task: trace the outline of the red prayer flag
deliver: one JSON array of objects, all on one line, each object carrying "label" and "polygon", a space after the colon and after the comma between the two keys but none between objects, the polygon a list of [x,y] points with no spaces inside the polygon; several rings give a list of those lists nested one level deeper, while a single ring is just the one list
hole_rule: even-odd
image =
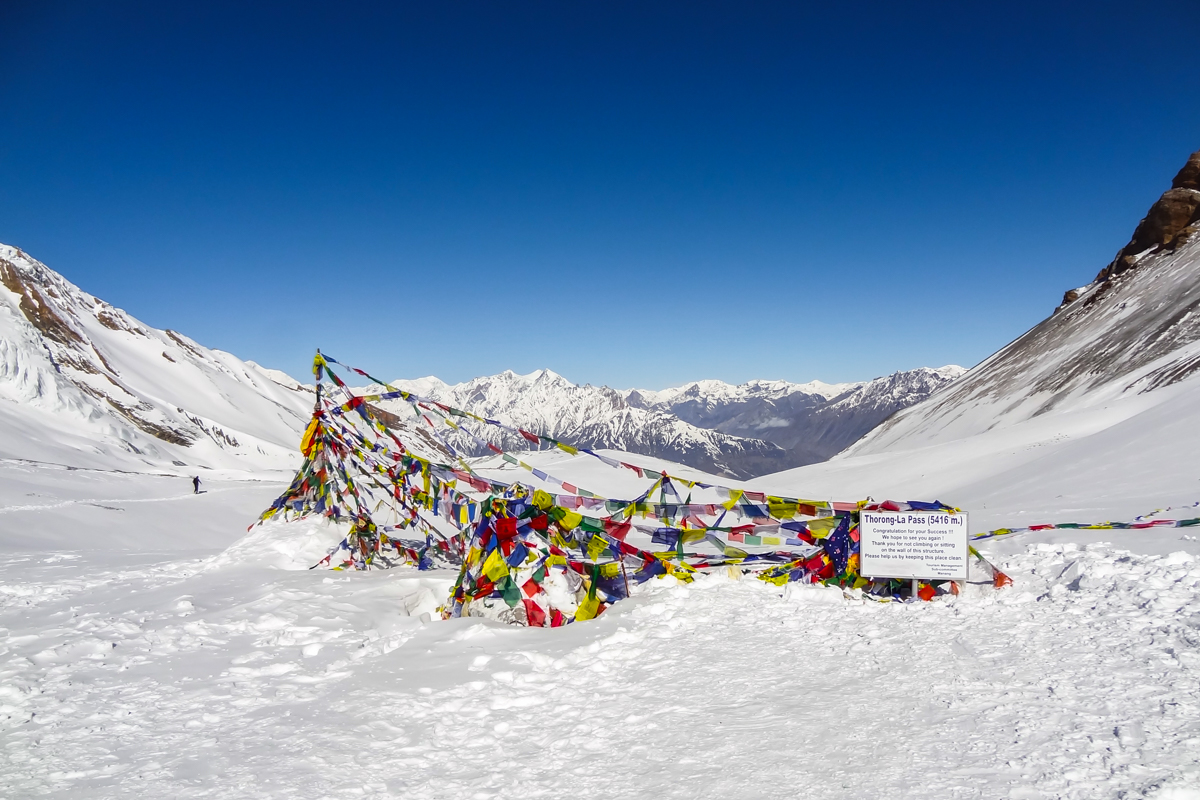
[{"label": "red prayer flag", "polygon": [[523,599],[523,603],[527,614],[527,625],[537,627],[545,627],[546,623],[546,616],[544,610],[537,604],[529,599]]},{"label": "red prayer flag", "polygon": [[623,542],[631,529],[631,523],[627,522],[620,522],[610,519],[605,519],[604,524],[605,532],[610,536]]},{"label": "red prayer flag", "polygon": [[495,520],[495,528],[497,537],[502,540],[510,540],[516,537],[518,520],[515,518],[500,518]]}]

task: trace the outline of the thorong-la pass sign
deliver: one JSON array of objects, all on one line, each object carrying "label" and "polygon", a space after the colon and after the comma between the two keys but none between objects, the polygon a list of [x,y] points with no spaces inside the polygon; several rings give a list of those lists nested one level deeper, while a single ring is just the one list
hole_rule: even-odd
[{"label": "thorong-la pass sign", "polygon": [[946,580],[966,580],[969,554],[967,513],[937,512],[864,512],[860,513],[860,574],[866,577],[879,577]]}]

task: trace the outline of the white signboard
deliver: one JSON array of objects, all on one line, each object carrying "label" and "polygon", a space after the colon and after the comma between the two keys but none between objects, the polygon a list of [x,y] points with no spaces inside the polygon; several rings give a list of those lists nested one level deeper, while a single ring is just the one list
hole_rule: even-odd
[{"label": "white signboard", "polygon": [[914,579],[966,580],[969,554],[967,514],[925,511],[887,512],[862,511],[860,515],[860,574],[866,577],[882,577]]}]

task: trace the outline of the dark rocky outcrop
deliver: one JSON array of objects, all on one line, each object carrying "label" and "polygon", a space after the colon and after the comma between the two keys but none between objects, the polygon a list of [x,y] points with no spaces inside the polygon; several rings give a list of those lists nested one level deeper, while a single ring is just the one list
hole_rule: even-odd
[{"label": "dark rocky outcrop", "polygon": [[1096,281],[1102,281],[1131,269],[1145,256],[1156,252],[1173,250],[1195,232],[1200,219],[1200,150],[1191,155],[1188,161],[1176,176],[1171,187],[1152,206],[1138,225],[1130,241],[1117,255],[1115,259],[1096,276]]},{"label": "dark rocky outcrop", "polygon": [[[1104,283],[1134,268],[1149,255],[1172,251],[1200,230],[1200,150],[1190,156],[1187,162],[1174,178],[1172,185],[1152,206],[1136,228],[1130,242],[1120,250],[1114,259],[1098,273],[1092,285]],[[1065,293],[1059,309],[1078,299],[1083,292],[1073,288]]]},{"label": "dark rocky outcrop", "polygon": [[36,286],[23,280],[15,265],[4,259],[0,259],[0,283],[20,297],[19,308],[28,321],[44,336],[60,344],[71,345],[82,343],[82,338],[64,318],[56,313],[52,304],[48,302]]}]

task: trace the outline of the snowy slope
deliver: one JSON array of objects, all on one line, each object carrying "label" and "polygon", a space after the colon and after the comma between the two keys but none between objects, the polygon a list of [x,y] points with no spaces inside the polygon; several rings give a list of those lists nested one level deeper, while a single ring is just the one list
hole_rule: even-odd
[{"label": "snowy slope", "polygon": [[[819,498],[938,499],[970,511],[973,531],[1032,524],[1126,520],[1161,507],[1187,505],[1200,499],[1200,401],[1200,380],[1193,378],[1152,394],[1134,395],[1106,405],[1048,414],[967,437],[878,453],[840,456],[828,461],[752,480],[757,489],[775,493],[787,490]],[[1187,532],[1172,530],[1164,532],[1177,547]],[[1112,531],[1096,532],[1094,540],[1112,541]],[[1138,540],[1151,541],[1158,535],[1147,531]],[[1194,509],[1183,516],[1200,516]]]},{"label": "snowy slope", "polygon": [[[1015,583],[999,591],[975,575],[959,596],[912,604],[865,603],[831,587],[772,586],[722,569],[685,586],[669,578],[645,583],[595,621],[554,629],[515,628],[476,618],[439,621],[436,611],[455,575],[408,570],[350,573],[306,569],[343,531],[317,520],[263,526],[244,536],[239,522],[270,502],[280,485],[215,479],[210,494],[196,496],[166,477],[0,463],[0,797],[200,797],[643,798],[1062,798],[1070,800],[1200,800],[1200,535],[1197,528],[1039,532],[980,544]],[[861,445],[864,452],[758,479],[754,487],[800,497],[942,499],[970,509],[973,528],[1118,518],[1200,499],[1200,374],[1185,374],[1196,343],[1186,337],[1191,286],[1169,259],[1194,256],[1184,243],[1121,273],[1123,282],[1090,295],[1108,313],[1075,315],[1075,330],[1050,328],[1061,348],[1029,348],[970,372],[961,416],[944,407],[953,383]],[[638,494],[650,479],[558,451],[527,454],[527,461],[573,483],[618,497]],[[1038,414],[1055,392],[1034,385],[1108,334],[1123,346],[1089,351],[1100,373],[1067,375],[1064,393]],[[620,454],[620,459],[690,479],[704,475],[651,457]],[[1120,288],[1150,267],[1168,284],[1145,280],[1139,296]],[[530,476],[494,457],[480,464],[488,474]],[[1119,314],[1133,307],[1141,321],[1122,328]],[[423,394],[453,389],[426,379]],[[1124,309],[1101,303],[1122,290]],[[1192,507],[1166,516],[1197,516]]]},{"label": "snowy slope", "polygon": [[[1132,243],[1089,285],[1067,293],[1066,302],[1052,315],[935,396],[894,416],[849,449],[852,454],[872,454],[944,442],[1019,424],[1046,414],[1098,408],[1159,391],[1200,371],[1200,235],[1200,153],[1196,154],[1138,227]],[[1176,216],[1174,226],[1157,229],[1156,239],[1147,239],[1147,221],[1156,219],[1157,209],[1180,191],[1194,197],[1190,207]],[[1133,257],[1125,251],[1150,245]]]},{"label": "snowy slope", "polygon": [[299,464],[295,446],[312,410],[313,392],[280,373],[202,346],[179,333],[154,329],[87,293],[16,248],[0,244],[0,459],[16,459],[102,469],[194,471],[198,468],[233,470],[289,470]]},{"label": "snowy slope", "polygon": [[[1071,292],[1054,314],[931,398],[899,412],[830,462],[761,478],[755,484],[767,491],[802,486],[819,496],[938,499],[973,511],[972,526],[977,529],[1045,522],[1125,520],[1158,507],[1186,505],[1200,499],[1200,298],[1200,191],[1195,191],[1197,203],[1185,214],[1176,214],[1174,229],[1159,228],[1155,245],[1143,248],[1132,261],[1126,252],[1146,245],[1146,219],[1139,225],[1133,241],[1091,284]],[[1200,179],[1199,153],[1180,174],[1186,182],[1190,169]],[[1152,221],[1161,199],[1146,217]]]},{"label": "snowy slope", "polygon": [[[158,509],[174,535],[157,540],[146,515],[129,526],[153,554],[101,549],[7,551],[0,564],[0,796],[213,798],[394,797],[830,798],[922,797],[1197,800],[1200,791],[1200,563],[1193,554],[1141,555],[1121,549],[1150,532],[1106,531],[1119,545],[1037,544],[1043,533],[987,550],[1016,581],[1008,590],[972,582],[959,597],[912,605],[850,602],[834,587],[777,587],[722,571],[686,586],[669,579],[648,582],[595,621],[556,629],[515,628],[476,618],[439,621],[436,612],[455,576],[407,569],[356,574],[305,569],[320,522],[256,530],[257,549],[238,543],[223,554],[213,529],[231,503],[247,510],[267,501],[275,486],[217,482],[213,495],[169,497],[165,479],[148,485],[144,475],[107,475],[95,486],[86,472],[59,470],[59,483],[39,490],[107,498],[112,508]],[[68,507],[27,512],[52,525]],[[69,509],[119,517],[123,513],[78,503]]]},{"label": "snowy slope", "polygon": [[[83,291],[16,248],[0,245],[0,434],[0,458],[46,461],[92,468],[288,470],[296,465],[295,441],[311,413],[312,391],[289,376],[205,347],[176,332],[155,330]],[[508,372],[450,386],[433,377],[396,383],[411,391],[497,419],[594,448],[612,448],[667,459],[721,475],[744,478],[826,458],[895,410],[918,400],[954,376],[956,368],[907,372],[865,383],[832,385],[760,381],[734,386],[710,380],[658,392],[578,386],[545,369],[525,376]],[[491,428],[479,431],[508,449],[525,449],[526,441]],[[481,454],[475,444],[460,435],[451,441],[466,453]],[[402,404],[387,405],[410,428],[410,418]]]},{"label": "snowy slope", "polygon": [[[546,369],[522,376],[509,371],[452,386],[433,377],[394,381],[393,385],[484,416],[592,448],[611,448],[681,463],[713,473],[744,478],[830,457],[898,409],[921,400],[962,373],[962,368],[951,366],[936,369],[922,368],[862,383],[838,384],[755,381],[735,386],[716,380],[697,381],[682,387],[658,391],[576,385]],[[476,432],[496,444],[511,449],[524,449],[525,440],[485,426]],[[453,441],[468,453],[479,455],[483,452],[462,436]],[[387,408],[400,414],[395,403]]]}]

